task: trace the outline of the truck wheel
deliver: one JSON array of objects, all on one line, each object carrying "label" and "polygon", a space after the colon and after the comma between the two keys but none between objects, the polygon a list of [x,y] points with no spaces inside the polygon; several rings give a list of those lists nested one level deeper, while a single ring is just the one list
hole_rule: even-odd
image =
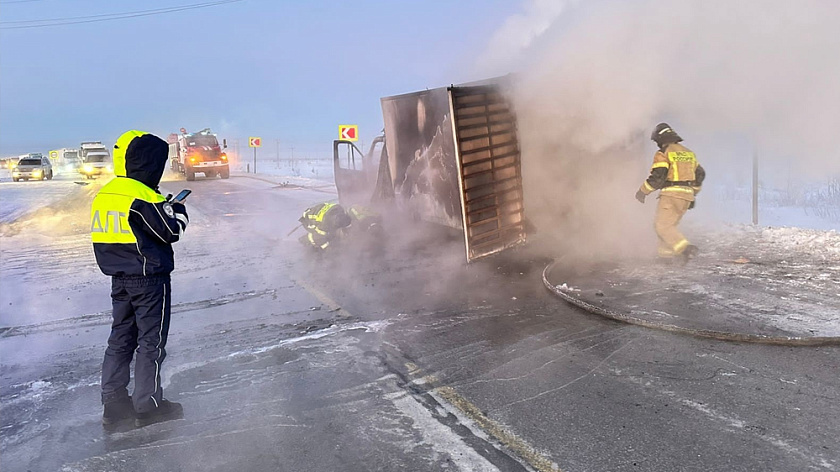
[{"label": "truck wheel", "polygon": [[225,169],[225,170],[220,171],[220,175],[222,179],[229,179],[230,175],[229,169]]},{"label": "truck wheel", "polygon": [[189,181],[194,181],[195,179],[195,172],[187,170],[186,173],[186,180]]},{"label": "truck wheel", "polygon": [[14,183],[15,182],[17,182],[20,180],[17,178],[13,178]]}]

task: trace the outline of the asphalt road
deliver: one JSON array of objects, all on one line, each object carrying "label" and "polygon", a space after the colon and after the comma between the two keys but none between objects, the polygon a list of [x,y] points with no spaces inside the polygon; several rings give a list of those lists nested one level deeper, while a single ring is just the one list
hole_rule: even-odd
[{"label": "asphalt road", "polygon": [[[607,321],[562,304],[542,287],[539,276],[548,256],[532,248],[466,266],[457,234],[388,220],[388,238],[381,247],[354,247],[328,258],[310,258],[288,232],[306,205],[335,197],[328,189],[303,189],[240,177],[233,179],[189,182],[191,225],[176,252],[178,268],[173,276],[173,320],[164,379],[167,397],[185,404],[186,419],[107,435],[100,429],[97,376],[108,328],[108,312],[87,312],[59,321],[9,326],[0,335],[2,470],[290,470],[369,470],[760,471],[837,470],[840,466],[840,386],[837,348],[788,348],[700,340]],[[102,284],[79,287],[53,282],[53,291],[100,290]],[[162,187],[173,194],[187,183],[168,182]],[[85,245],[84,238],[68,236],[65,245]]]}]

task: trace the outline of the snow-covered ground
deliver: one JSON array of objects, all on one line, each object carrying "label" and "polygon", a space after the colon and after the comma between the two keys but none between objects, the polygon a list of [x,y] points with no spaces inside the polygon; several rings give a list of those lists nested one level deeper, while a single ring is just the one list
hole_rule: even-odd
[{"label": "snow-covered ground", "polygon": [[549,279],[553,286],[567,296],[604,309],[618,318],[629,316],[642,323],[648,322],[686,329],[730,333],[757,339],[762,336],[776,338],[840,338],[840,233],[833,230],[826,231],[786,227],[755,227],[748,225],[720,225],[713,231],[685,231],[700,250],[699,256],[684,266],[678,259],[669,263],[644,256],[600,264],[593,268],[575,269],[583,264],[559,263]]},{"label": "snow-covered ground", "polygon": [[[780,189],[768,187],[761,187],[759,192],[758,207],[758,226],[771,227],[791,227],[821,230],[840,230],[840,181],[831,178],[829,181],[805,183],[795,189]],[[752,193],[748,187],[729,187],[722,185],[710,185],[699,195],[696,209],[692,213],[692,218],[698,218],[706,223],[721,222],[733,224],[748,224],[752,222]]]},{"label": "snow-covered ground", "polygon": [[[285,177],[303,178],[323,181],[332,182],[334,178],[334,173],[333,160],[330,158],[306,158],[294,159],[284,158],[279,160],[275,159],[258,159],[256,167],[257,174]],[[254,172],[254,164],[253,160],[244,159],[237,162],[231,163],[232,172],[249,173]]]}]

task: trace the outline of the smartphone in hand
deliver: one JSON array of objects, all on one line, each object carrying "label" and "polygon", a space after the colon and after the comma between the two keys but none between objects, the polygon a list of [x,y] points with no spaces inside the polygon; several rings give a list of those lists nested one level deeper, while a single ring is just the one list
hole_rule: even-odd
[{"label": "smartphone in hand", "polygon": [[171,200],[173,202],[182,203],[191,192],[191,190],[187,189],[185,189],[181,191]]}]

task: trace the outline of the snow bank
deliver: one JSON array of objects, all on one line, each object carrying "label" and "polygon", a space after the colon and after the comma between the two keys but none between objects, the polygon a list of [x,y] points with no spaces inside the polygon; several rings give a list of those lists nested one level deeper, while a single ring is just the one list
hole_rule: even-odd
[{"label": "snow bank", "polygon": [[766,228],[761,231],[761,236],[766,242],[778,246],[780,250],[789,251],[805,252],[825,258],[840,257],[840,233],[834,230],[828,231],[824,231],[787,227],[780,228]]}]

